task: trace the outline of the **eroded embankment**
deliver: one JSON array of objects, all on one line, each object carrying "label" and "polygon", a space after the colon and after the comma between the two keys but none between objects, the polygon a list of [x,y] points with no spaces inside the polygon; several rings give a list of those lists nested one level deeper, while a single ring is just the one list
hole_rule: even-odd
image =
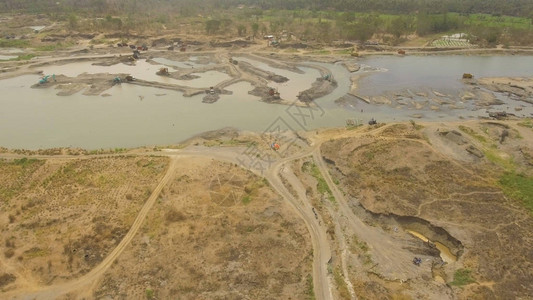
[{"label": "eroded embankment", "polygon": [[[451,256],[458,256],[456,262],[443,269],[436,270],[434,275],[459,285],[467,285],[464,289],[453,289],[461,298],[480,294],[488,298],[513,298],[527,295],[532,290],[521,283],[531,281],[530,267],[533,261],[530,256],[523,257],[533,240],[531,232],[527,229],[533,221],[525,208],[517,209],[517,200],[505,195],[498,184],[500,169],[491,164],[483,157],[475,160],[457,161],[439,152],[440,147],[444,150],[454,146],[457,153],[465,150],[453,143],[441,144],[447,137],[433,132],[430,145],[422,131],[424,126],[397,124],[384,127],[378,135],[371,135],[328,141],[322,145],[321,152],[328,163],[331,174],[339,180],[339,185],[349,197],[352,210],[371,224],[378,224],[393,234],[396,228],[403,228],[421,240],[426,238],[434,243],[439,242],[450,249]],[[518,138],[513,138],[496,147],[511,151],[525,142]],[[457,283],[455,275],[463,270],[471,275],[470,283]],[[489,140],[493,137],[472,133],[479,140]],[[490,282],[490,288],[472,283]],[[463,136],[470,143],[478,144],[469,136]],[[513,272],[502,271],[502,265]]]}]

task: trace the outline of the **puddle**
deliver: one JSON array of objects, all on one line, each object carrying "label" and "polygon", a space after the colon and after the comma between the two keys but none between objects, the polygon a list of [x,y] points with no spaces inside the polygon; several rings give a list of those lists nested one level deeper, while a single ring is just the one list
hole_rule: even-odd
[{"label": "puddle", "polygon": [[0,55],[0,60],[8,60],[17,58],[19,56],[12,56]]},{"label": "puddle", "polygon": [[416,237],[427,243],[427,242],[431,242],[435,244],[436,248],[440,251],[440,256],[444,262],[449,263],[455,262],[457,261],[457,257],[450,251],[450,249],[443,244],[437,241],[434,242],[429,240],[428,238],[421,234],[415,231],[411,230],[406,230],[407,232]]},{"label": "puddle", "polygon": [[36,31],[40,31],[46,27],[47,26],[30,26],[28,27]]},{"label": "puddle", "polygon": [[19,53],[23,53],[24,51],[23,49],[17,48],[1,48],[0,51],[0,53],[9,54]]}]

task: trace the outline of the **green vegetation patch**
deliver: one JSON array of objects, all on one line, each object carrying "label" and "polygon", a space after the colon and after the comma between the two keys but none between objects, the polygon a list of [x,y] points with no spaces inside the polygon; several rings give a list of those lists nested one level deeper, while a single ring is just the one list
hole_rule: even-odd
[{"label": "green vegetation patch", "polygon": [[506,16],[502,16],[485,14],[472,14],[465,20],[465,24],[470,25],[478,25],[486,27],[495,27],[510,28],[525,29],[529,29],[531,24],[531,20],[527,18],[523,17]]},{"label": "green vegetation patch", "polygon": [[525,207],[533,214],[533,177],[523,175],[523,174],[510,173],[506,173],[500,178],[499,182],[504,192],[507,196],[512,198],[518,200],[522,201]]},{"label": "green vegetation patch", "polygon": [[311,163],[307,162],[303,165],[302,169],[312,175],[317,181],[317,191],[321,194],[327,194],[328,198],[331,202],[335,203],[335,199],[331,190],[321,173],[318,167],[315,163]]},{"label": "green vegetation patch", "polygon": [[533,119],[524,119],[524,120],[516,124],[523,127],[524,127],[533,129]]},{"label": "green vegetation patch", "polygon": [[31,158],[29,159],[24,157],[24,158],[19,159],[15,159],[13,162],[15,165],[20,166],[24,168],[28,167],[34,164],[38,164],[39,162],[39,160]]},{"label": "green vegetation patch", "polygon": [[367,243],[358,239],[357,236],[354,235],[352,238],[351,242],[352,250],[359,253],[362,251],[364,253],[368,252],[369,248]]},{"label": "green vegetation patch", "polygon": [[309,52],[306,54],[315,55],[329,55],[332,53],[328,50],[322,49],[324,50],[318,50]]},{"label": "green vegetation patch", "polygon": [[18,57],[10,59],[10,61],[21,61],[30,60],[35,57],[37,56],[33,54],[25,54],[23,55],[19,55]]},{"label": "green vegetation patch", "polygon": [[466,126],[460,125],[459,128],[462,131],[467,134],[471,136],[480,142],[485,143],[489,142],[488,141],[485,137],[479,134],[474,130],[471,128]]},{"label": "green vegetation patch", "polygon": [[244,191],[245,193],[241,199],[242,203],[246,205],[250,203],[253,199],[253,197],[258,195],[259,194],[259,190],[263,187],[268,186],[268,182],[264,179],[260,179],[248,184],[244,187]]},{"label": "green vegetation patch", "polygon": [[2,180],[2,184],[0,184],[0,201],[7,201],[14,197],[22,191],[24,186],[28,181],[36,170],[45,163],[45,161],[31,158],[22,158],[10,161],[8,160],[0,160],[0,180]]},{"label": "green vegetation patch", "polygon": [[59,43],[47,45],[43,45],[35,47],[35,50],[38,51],[48,52],[49,51],[55,51],[68,48],[74,45],[74,44],[69,42],[65,43],[63,43],[59,42]]},{"label": "green vegetation patch", "polygon": [[154,299],[154,290],[153,290],[149,288],[147,288],[145,292],[146,294],[146,299]]},{"label": "green vegetation patch", "polygon": [[487,149],[483,151],[483,152],[486,158],[491,162],[497,165],[510,172],[515,170],[516,166],[512,157],[508,156],[502,156],[498,151],[491,149]]},{"label": "green vegetation patch", "polygon": [[28,40],[10,39],[4,39],[0,38],[0,47],[5,48],[24,48],[28,46],[29,45],[29,41]]},{"label": "green vegetation patch", "polygon": [[311,274],[308,274],[306,278],[306,292],[307,298],[305,299],[311,300],[315,300],[316,298],[314,291],[314,289],[313,278]]},{"label": "green vegetation patch", "polygon": [[334,272],[334,279],[336,284],[338,288],[339,296],[340,294],[341,299],[351,299],[351,297],[347,286],[343,276],[341,272],[340,268],[336,268]]},{"label": "green vegetation patch", "polygon": [[467,269],[459,269],[455,271],[454,276],[454,280],[449,284],[456,286],[462,286],[473,283],[476,281],[471,277],[471,270]]},{"label": "green vegetation patch", "polygon": [[242,203],[245,204],[246,204],[250,203],[252,199],[250,195],[245,195],[242,199]]},{"label": "green vegetation patch", "polygon": [[25,251],[24,253],[24,257],[28,258],[32,259],[31,258],[47,256],[49,253],[49,251],[38,247],[34,247],[30,249]]}]

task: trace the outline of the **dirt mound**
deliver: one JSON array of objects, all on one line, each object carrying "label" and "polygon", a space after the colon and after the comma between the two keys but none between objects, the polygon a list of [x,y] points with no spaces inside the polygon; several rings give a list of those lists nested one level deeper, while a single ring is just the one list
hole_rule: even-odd
[{"label": "dirt mound", "polygon": [[272,72],[262,70],[253,66],[249,63],[245,62],[240,62],[239,65],[240,69],[245,70],[245,71],[265,79],[279,83],[287,82],[289,79],[286,77],[279,75],[276,74]]},{"label": "dirt mound", "polygon": [[326,95],[332,92],[337,86],[337,82],[333,79],[325,79],[320,77],[313,83],[311,88],[307,90],[300,92],[297,97],[300,101],[305,102],[310,102],[316,99]]},{"label": "dirt mound", "polygon": [[68,96],[76,93],[82,91],[84,95],[99,95],[110,88],[115,84],[114,79],[118,77],[125,81],[127,74],[110,74],[106,73],[102,74],[90,74],[84,73],[74,77],[70,77],[62,75],[56,75],[48,77],[46,82],[42,83],[37,83],[31,86],[33,88],[45,88],[54,87],[60,91],[56,95],[63,96]]},{"label": "dirt mound", "polygon": [[278,45],[278,47],[282,49],[292,48],[293,49],[302,49],[313,48],[309,45],[304,43],[298,42],[300,43],[287,43],[285,42]]},{"label": "dirt mound", "polygon": [[248,47],[251,45],[255,44],[256,43],[252,41],[242,40],[235,40],[231,41],[227,41],[223,42],[215,41],[217,42],[212,42],[209,44],[213,47],[227,48],[232,47]]}]

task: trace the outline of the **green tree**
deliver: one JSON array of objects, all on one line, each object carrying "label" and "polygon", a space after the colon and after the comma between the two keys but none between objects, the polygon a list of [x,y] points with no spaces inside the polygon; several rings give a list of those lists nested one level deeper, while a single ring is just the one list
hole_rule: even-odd
[{"label": "green tree", "polygon": [[78,17],[73,13],[71,14],[70,14],[68,18],[69,28],[72,29],[76,29],[78,26]]},{"label": "green tree", "polygon": [[253,38],[255,38],[258,32],[259,28],[259,24],[257,23],[253,23],[251,26],[252,31],[253,35]]},{"label": "green tree", "polygon": [[247,30],[245,26],[241,24],[240,23],[237,27],[238,35],[242,37],[242,36],[246,35]]},{"label": "green tree", "polygon": [[220,30],[221,23],[219,20],[211,19],[212,20],[207,20],[205,25],[206,31],[207,34],[209,35],[214,34]]},{"label": "green tree", "polygon": [[316,24],[317,28],[317,32],[318,36],[317,35],[318,40],[319,40],[323,42],[330,42],[333,38],[331,34],[331,26],[330,22],[325,21],[323,21]]},{"label": "green tree", "polygon": [[375,32],[376,27],[369,23],[365,22],[358,22],[357,24],[353,25],[351,33],[352,34],[352,38],[359,41],[363,43],[370,39],[371,39]]},{"label": "green tree", "polygon": [[411,25],[411,19],[405,16],[401,16],[392,20],[388,27],[387,31],[392,34],[398,39],[399,38],[403,35],[409,34],[411,30],[412,26]]}]

